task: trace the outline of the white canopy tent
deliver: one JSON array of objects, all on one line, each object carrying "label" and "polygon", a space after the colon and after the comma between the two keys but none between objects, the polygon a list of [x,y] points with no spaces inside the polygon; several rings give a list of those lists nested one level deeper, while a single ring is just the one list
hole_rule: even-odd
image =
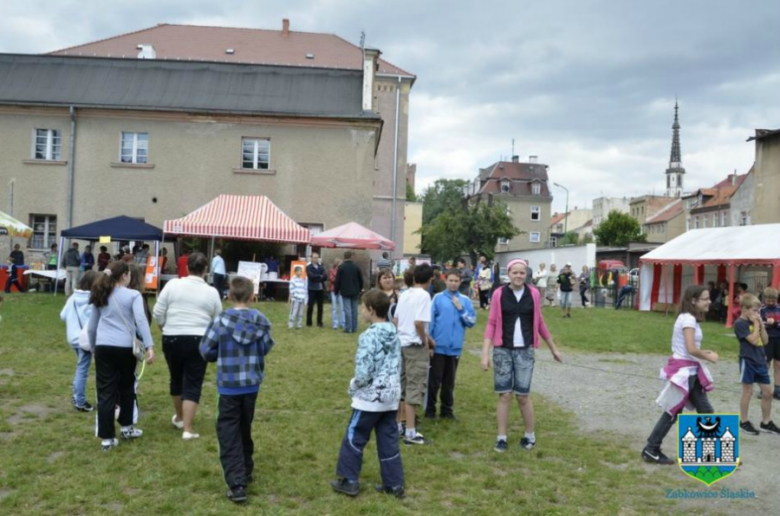
[{"label": "white canopy tent", "polygon": [[[705,266],[717,271],[717,281],[729,281],[729,292],[733,292],[736,269],[748,266],[768,267],[771,277],[771,286],[780,288],[780,224],[760,225],[714,228],[690,230],[669,242],[642,256],[640,260],[640,310],[651,310],[655,303],[678,303],[683,287],[684,268],[692,269],[692,284],[700,284],[704,282]],[[730,313],[727,326],[732,324]]]}]

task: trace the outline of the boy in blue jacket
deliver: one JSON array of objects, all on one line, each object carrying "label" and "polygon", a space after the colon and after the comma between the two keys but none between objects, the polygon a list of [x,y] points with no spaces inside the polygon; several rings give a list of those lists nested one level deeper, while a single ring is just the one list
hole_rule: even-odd
[{"label": "boy in blue jacket", "polygon": [[355,360],[355,374],[350,383],[348,393],[352,399],[352,413],[349,424],[341,445],[336,472],[339,478],[330,482],[335,491],[351,496],[357,496],[360,491],[359,477],[362,467],[363,451],[369,440],[372,431],[376,434],[378,454],[382,484],[375,486],[376,491],[393,495],[399,498],[404,496],[404,477],[399,448],[399,436],[396,418],[401,395],[400,375],[401,367],[401,349],[395,326],[387,320],[390,303],[389,297],[382,291],[372,290],[363,295],[364,316],[370,327],[360,335]]},{"label": "boy in blue jacket", "polygon": [[453,269],[446,272],[446,290],[434,296],[431,309],[430,335],[436,343],[429,373],[428,384],[428,392],[425,417],[429,419],[435,419],[437,398],[441,389],[440,417],[443,419],[456,420],[453,411],[455,377],[465,338],[465,330],[474,326],[476,322],[476,314],[470,299],[458,291],[462,281],[460,271]]},{"label": "boy in blue jacket", "polygon": [[210,323],[200,345],[200,353],[207,362],[217,362],[217,381],[219,397],[217,423],[216,427],[219,445],[220,459],[225,481],[229,488],[227,496],[232,502],[241,503],[247,501],[246,486],[251,481],[254,465],[253,456],[252,424],[257,396],[264,376],[264,358],[274,345],[270,330],[271,324],[262,313],[248,306],[255,292],[252,281],[243,277],[235,277],[230,282],[229,297],[234,307],[224,311]]}]

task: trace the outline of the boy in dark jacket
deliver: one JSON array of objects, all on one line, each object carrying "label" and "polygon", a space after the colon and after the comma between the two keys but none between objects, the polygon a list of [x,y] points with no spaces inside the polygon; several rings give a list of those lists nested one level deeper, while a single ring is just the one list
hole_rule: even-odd
[{"label": "boy in dark jacket", "polygon": [[229,298],[235,307],[224,311],[210,323],[200,345],[200,353],[207,362],[217,362],[217,382],[219,395],[217,425],[220,458],[225,480],[229,488],[226,496],[232,501],[238,503],[247,501],[246,486],[252,479],[254,463],[252,456],[254,445],[251,435],[251,428],[259,387],[264,377],[264,358],[275,345],[270,332],[271,324],[262,313],[248,306],[254,292],[253,282],[245,277],[236,277],[230,281]]}]

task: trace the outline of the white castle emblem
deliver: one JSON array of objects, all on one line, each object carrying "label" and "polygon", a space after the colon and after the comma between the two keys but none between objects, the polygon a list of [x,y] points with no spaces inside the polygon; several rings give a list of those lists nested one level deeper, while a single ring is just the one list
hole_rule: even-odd
[{"label": "white castle emblem", "polygon": [[681,438],[683,449],[681,465],[699,464],[704,465],[736,465],[734,447],[736,439],[727,426],[720,436],[720,416],[713,423],[710,417],[703,418],[699,417],[697,423],[699,438],[694,434],[691,427],[688,427],[686,434]]}]

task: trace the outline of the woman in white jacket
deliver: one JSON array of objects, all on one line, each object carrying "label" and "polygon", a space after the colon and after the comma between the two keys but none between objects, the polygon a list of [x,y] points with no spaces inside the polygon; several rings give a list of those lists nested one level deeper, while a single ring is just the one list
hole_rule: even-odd
[{"label": "woman in white jacket", "polygon": [[84,412],[91,412],[94,408],[86,399],[86,385],[92,358],[92,353],[81,349],[79,345],[79,336],[88,323],[90,318],[93,306],[89,302],[90,292],[95,280],[101,277],[97,271],[87,271],[81,278],[73,295],[69,297],[59,316],[66,324],[66,336],[68,343],[77,355],[77,362],[72,387],[72,404],[77,411]]}]

